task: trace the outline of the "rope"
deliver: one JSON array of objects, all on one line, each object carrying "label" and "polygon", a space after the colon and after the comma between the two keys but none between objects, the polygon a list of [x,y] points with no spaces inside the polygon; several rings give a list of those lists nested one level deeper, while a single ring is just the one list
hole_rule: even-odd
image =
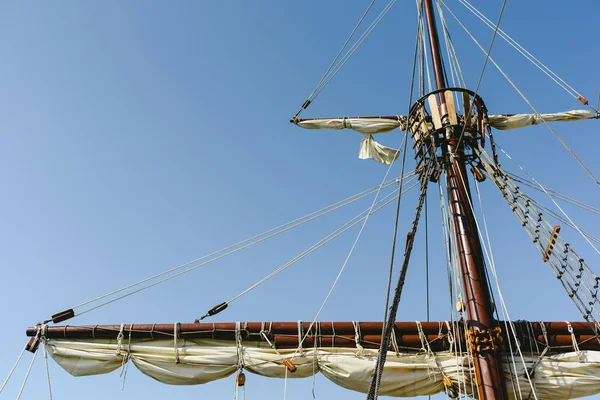
[{"label": "rope", "polygon": [[[311,94],[308,96],[307,101],[309,101],[324,81],[339,58],[342,53],[357,30],[371,9],[375,2],[375,0],[372,0],[363,14],[348,37],[339,51],[324,74]],[[296,115],[297,118],[305,107],[303,106]]]},{"label": "rope", "polygon": [[[350,259],[361,237],[365,227],[374,208],[378,199],[381,189],[375,194],[375,197],[368,212],[354,241],[330,289],[315,316],[301,342],[292,356],[292,361],[301,347],[308,334],[316,322],[334,290]],[[385,174],[380,187],[384,184],[394,164],[395,158],[390,164]],[[405,178],[401,178],[399,192],[402,193],[402,185]],[[406,137],[408,133],[407,129],[405,136],[405,149],[407,142]],[[403,151],[403,161],[404,163],[406,151]],[[395,151],[397,156],[399,150]],[[405,176],[401,172],[401,177]]]},{"label": "rope", "polygon": [[565,321],[567,325],[568,331],[571,335],[572,343],[573,348],[577,354],[579,362],[584,362],[586,361],[585,356],[585,354],[580,351],[574,332],[572,326],[569,321]]},{"label": "rope", "polygon": [[[498,29],[498,34],[510,45],[545,74],[557,84],[571,96],[576,99],[583,98],[581,94],[555,73],[550,68],[545,65],[511,37],[507,33],[501,29]],[[466,0],[458,0],[463,5],[483,22],[487,26],[493,29],[494,28],[490,20],[470,3]],[[595,111],[597,110],[588,104],[588,106]]]},{"label": "rope", "polygon": [[321,327],[320,322],[317,322],[316,327],[316,334],[313,343],[313,358],[312,369],[313,375],[312,388],[311,392],[314,400],[315,399],[316,399],[315,389],[316,381],[316,368],[318,365],[317,354],[318,356],[318,344],[317,346],[318,341],[317,339],[321,337]]},{"label": "rope", "polygon": [[45,366],[46,374],[48,387],[49,397],[50,400],[52,400],[52,395],[51,382],[49,368],[48,359],[47,348],[47,344],[45,338],[43,340],[43,347]]},{"label": "rope", "polygon": [[329,68],[329,72],[326,77],[322,78],[320,84],[315,89],[309,98],[305,102],[296,114],[294,118],[298,118],[304,109],[306,109],[319,95],[354,53],[362,44],[371,33],[381,20],[386,15],[396,2],[398,0],[391,0],[370,25],[357,40],[346,53],[334,66]]},{"label": "rope", "polygon": [[[178,342],[180,331],[180,326],[181,326],[179,322],[178,322],[174,324],[173,344],[174,348],[175,363],[178,364],[180,363],[180,355],[179,351]],[[236,322],[236,342],[239,332],[239,322]]]},{"label": "rope", "polygon": [[37,350],[34,354],[27,371],[23,382],[17,395],[16,400],[20,399],[23,392],[29,376],[37,356]]},{"label": "rope", "polygon": [[531,180],[537,184],[540,188],[551,200],[554,204],[567,219],[595,251],[600,255],[600,252],[591,242],[584,234],[582,231],[572,220],[566,213],[558,204],[552,197],[548,192],[544,186],[543,186],[534,178],[522,167],[515,161],[499,146],[497,146],[508,158],[528,176],[529,176]]},{"label": "rope", "polygon": [[[268,344],[275,352],[280,358],[283,361],[285,361],[285,359],[281,353],[280,353],[276,347],[268,338],[264,331],[261,331],[260,333],[261,335]],[[287,368],[286,366],[286,370],[287,372]]]},{"label": "rope", "polygon": [[427,196],[426,194],[424,207],[425,223],[425,269],[426,291],[426,312],[427,322],[431,321],[430,320],[430,304],[429,281],[429,248],[428,241],[429,243],[428,236],[428,211]]},{"label": "rope", "polygon": [[287,398],[287,386],[288,374],[288,370],[289,369],[285,368],[284,383],[284,387],[283,400],[286,400]]},{"label": "rope", "polygon": [[[387,284],[385,305],[384,310],[384,316],[383,321],[387,320],[392,279],[398,228],[399,218],[401,208],[402,190],[403,181],[401,179],[399,193],[397,201],[394,226],[390,264]],[[411,76],[411,85],[409,93],[409,104],[412,103],[413,94],[418,52],[420,47],[420,40],[419,29],[423,30],[422,9],[422,0],[417,0],[416,4],[417,6],[419,26],[417,36],[413,58],[413,64]],[[407,122],[404,140],[404,146],[402,160],[401,172],[400,176],[404,176],[404,171],[405,167],[407,148],[408,124]],[[385,327],[382,327],[382,334],[383,336]]]},{"label": "rope", "polygon": [[[226,302],[227,305],[236,300],[280,273],[296,263],[314,252],[356,225],[368,216],[369,209],[367,209],[344,224],[295,257],[254,284]],[[384,202],[396,192],[395,189],[393,192],[387,195],[377,202],[377,208],[370,213],[374,214],[390,202]],[[411,190],[414,186],[411,186],[407,191]],[[409,180],[412,181],[413,177]]]},{"label": "rope", "polygon": [[[485,50],[460,20],[456,16],[442,0],[440,0],[442,3],[475,43],[486,55],[486,60],[489,59],[508,82],[537,115],[541,115],[530,101],[516,85]],[[600,182],[591,171],[575,153],[566,143],[562,138],[551,126],[546,120],[542,119],[543,122],[546,126],[553,134],[571,155],[580,165],[595,182],[596,184],[600,186]]]},{"label": "rope", "polygon": [[[123,356],[122,363],[121,375],[122,379],[122,391],[124,391],[127,374],[128,371],[129,361],[131,357],[131,344],[132,330],[133,324],[130,324],[129,328],[128,337],[127,353]],[[121,326],[121,333],[123,329],[123,323]]]},{"label": "rope", "polygon": [[[497,22],[495,26],[493,35],[488,48],[487,52],[485,52],[486,56],[476,87],[474,92],[475,94],[474,98],[476,98],[487,66],[491,58],[490,54],[492,50],[499,28],[500,23],[502,19],[506,6],[507,0],[504,0],[502,6],[501,10],[499,14]],[[466,130],[466,125],[464,125],[460,135],[457,143],[456,148],[460,148],[459,146]],[[466,111],[465,115],[470,115],[472,112],[475,105],[475,100],[470,105],[468,113]]]},{"label": "rope", "polygon": [[[479,207],[481,211],[487,244],[487,250],[484,244],[482,247],[486,253],[486,255],[494,276],[498,292],[500,296],[502,313],[504,322],[505,332],[509,333],[512,332],[515,339],[516,346],[521,358],[524,368],[526,368],[525,363],[520,348],[520,344],[514,332],[514,327],[510,319],[507,308],[504,302],[496,272],[495,262],[491,242],[491,238],[489,234],[486,217],[484,212],[479,183],[475,179],[475,187],[479,202]],[[514,397],[517,398],[517,390],[514,384],[514,377],[518,376],[512,342],[508,339],[509,353],[505,355],[507,362],[511,362],[511,367],[514,372],[515,373],[510,375]],[[521,395],[520,383],[517,377],[518,394]],[[534,384],[530,381],[531,386],[535,393]],[[480,231],[477,219],[475,219],[478,228],[478,232]],[[481,234],[480,233],[481,241],[485,243]],[[490,282],[489,276],[486,272],[487,277]],[[489,257],[487,252],[489,248]]]},{"label": "rope", "polygon": [[10,371],[7,377],[0,388],[0,394],[1,394],[11,377],[19,363],[25,351],[25,349],[24,347]]},{"label": "rope", "polygon": [[[491,158],[482,148],[476,149],[483,166],[503,195],[514,213],[547,261],[551,269],[575,305],[598,336],[598,323],[595,316],[600,317],[600,311],[596,307],[598,300],[598,285],[600,280],[585,263],[561,237],[552,235],[553,227],[544,219],[543,214],[536,209],[531,203],[522,204],[518,189],[497,165],[493,167],[486,161]],[[545,243],[549,243],[553,239],[556,251],[552,251],[548,254]],[[579,290],[582,286],[588,292]],[[563,256],[558,255],[557,251],[561,252]]]},{"label": "rope", "polygon": [[363,346],[360,344],[361,340],[361,336],[360,327],[359,323],[355,321],[352,321],[353,327],[354,327],[355,335],[354,334],[355,345],[358,351],[357,350],[356,356],[359,357],[361,356],[364,350]]},{"label": "rope", "polygon": [[412,224],[412,228],[407,239],[403,262],[401,270],[390,309],[389,316],[386,322],[384,334],[382,336],[380,347],[374,373],[371,382],[367,398],[369,400],[373,400],[377,399],[387,353],[389,347],[390,337],[393,330],[397,312],[403,288],[411,254],[414,240],[428,185],[428,180],[431,168],[431,162],[421,171],[421,191],[415,217]]},{"label": "rope", "polygon": [[[495,267],[495,262],[492,254],[488,254],[487,247],[481,246],[489,263],[496,283],[496,287],[499,296],[503,314],[506,315],[506,320],[510,322],[510,316],[503,297]],[[522,363],[525,370],[528,381],[533,392],[534,398],[537,400],[537,395],[535,392],[535,388],[530,378],[523,355],[522,354],[515,330],[513,325],[509,322],[510,329],[515,339],[516,346]],[[481,241],[483,242],[483,238],[479,223],[476,217],[471,198],[468,196],[468,204],[472,211],[478,235]],[[484,222],[485,230],[491,253],[491,243],[489,240],[489,233],[487,230],[487,223]],[[459,174],[461,174],[464,189],[467,191],[465,178],[459,168]],[[513,366],[516,372],[515,362],[513,357]],[[483,204],[481,201],[480,205],[483,213]],[[520,386],[519,380],[517,378],[517,385]],[[483,220],[485,221],[485,215]],[[479,191],[477,191],[478,195]]]},{"label": "rope", "polygon": [[[306,223],[381,190],[390,186],[396,183],[398,179],[394,179],[369,189],[316,211],[274,228],[199,258],[137,282],[74,306],[72,309],[76,309],[95,302],[156,279],[191,265],[207,258],[217,255],[219,255],[185,270],[167,277],[161,280],[145,286],[100,304],[96,306],[81,312],[77,315],[82,315],[160,284],[182,275],[193,271],[203,266],[213,262],[271,238]],[[414,172],[407,173],[406,177],[414,176]]]},{"label": "rope", "polygon": [[[600,209],[592,206],[581,201],[545,187],[547,193],[553,197],[562,200],[579,208],[597,215],[600,215]],[[510,176],[512,180],[516,181],[529,187],[530,188],[540,192],[544,192],[537,184],[515,174],[509,172],[505,173]]]}]

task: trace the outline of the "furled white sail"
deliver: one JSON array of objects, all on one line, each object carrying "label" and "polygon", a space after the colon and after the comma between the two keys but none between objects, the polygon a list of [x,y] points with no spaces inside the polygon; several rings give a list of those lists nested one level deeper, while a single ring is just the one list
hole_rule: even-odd
[{"label": "furled white sail", "polygon": [[295,124],[306,129],[326,129],[333,130],[350,129],[367,135],[388,132],[397,128],[404,130],[405,128],[406,117],[400,116],[394,118],[386,117],[359,117],[337,118],[324,118],[300,120]]},{"label": "furled white sail", "polygon": [[[296,350],[273,350],[263,342],[242,342],[203,339],[157,340],[80,340],[52,339],[47,342],[48,352],[60,366],[74,376],[94,375],[108,373],[122,367],[130,361],[143,373],[163,383],[179,385],[201,384],[230,376],[241,368],[262,376],[284,378],[287,370],[282,360],[292,358]],[[457,355],[451,352],[425,353],[401,353],[389,352],[380,389],[380,395],[403,397],[430,395],[444,391],[444,378],[453,384],[453,390],[470,390],[471,363],[467,355]],[[535,366],[533,377],[538,399],[556,400],[574,398],[600,393],[600,352],[583,351],[546,356],[540,360],[536,357],[525,357],[527,369]],[[293,361],[297,368],[296,372],[287,374],[287,378],[304,378],[320,372],[331,381],[347,389],[367,393],[378,351],[359,348],[311,348],[297,354]],[[529,386],[526,380],[522,364],[518,363],[517,368],[521,391],[525,397]],[[506,382],[512,382],[509,375]]]},{"label": "furled white sail", "polygon": [[299,126],[306,129],[328,129],[333,130],[350,129],[362,133],[364,137],[360,144],[359,158],[364,159],[372,159],[384,164],[390,164],[398,157],[399,151],[395,149],[382,145],[375,140],[372,135],[391,131],[398,128],[405,129],[405,117],[398,116],[394,118],[388,117],[371,117],[329,118],[300,120],[294,123]]},{"label": "furled white sail", "polygon": [[[394,117],[362,117],[306,119],[294,121],[297,126],[307,129],[328,129],[333,130],[350,129],[361,133],[365,136],[361,142],[359,155],[360,159],[372,159],[384,164],[389,164],[398,157],[399,152],[395,149],[381,145],[371,135],[392,131],[398,128],[402,130],[406,129],[406,116],[396,116]],[[537,125],[548,122],[573,121],[587,119],[598,118],[598,114],[585,110],[573,110],[564,112],[547,114],[489,115],[488,119],[491,127],[501,130],[515,129],[533,125]]]},{"label": "furled white sail", "polygon": [[570,111],[547,114],[525,114],[503,115],[489,115],[489,122],[491,127],[501,130],[506,130],[520,128],[532,125],[538,125],[547,122],[554,122],[571,121],[598,118],[596,114],[587,110],[572,110]]}]

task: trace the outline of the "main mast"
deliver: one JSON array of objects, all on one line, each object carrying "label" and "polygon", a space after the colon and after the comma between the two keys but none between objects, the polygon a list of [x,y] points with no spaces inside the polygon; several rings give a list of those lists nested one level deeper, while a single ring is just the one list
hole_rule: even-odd
[{"label": "main mast", "polygon": [[473,354],[479,399],[506,399],[507,395],[502,372],[502,365],[497,348],[494,344],[494,321],[490,290],[486,277],[481,244],[478,235],[473,211],[466,168],[466,160],[464,148],[465,141],[461,140],[469,121],[468,116],[478,102],[483,104],[476,94],[463,92],[464,106],[464,117],[461,122],[455,114],[453,100],[454,92],[444,91],[446,87],[432,0],[425,0],[424,5],[428,28],[428,33],[437,90],[428,97],[434,122],[437,116],[441,123],[441,129],[446,137],[436,139],[433,135],[430,144],[435,156],[435,145],[441,146],[442,158],[441,167],[445,169],[447,177],[447,188],[450,203],[449,207],[453,222],[454,234],[457,247],[465,299],[465,307],[468,318],[470,344]]}]

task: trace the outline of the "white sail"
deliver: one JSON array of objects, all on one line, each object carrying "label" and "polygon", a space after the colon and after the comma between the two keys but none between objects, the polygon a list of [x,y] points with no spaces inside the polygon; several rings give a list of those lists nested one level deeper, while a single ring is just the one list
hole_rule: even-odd
[{"label": "white sail", "polygon": [[[203,339],[157,340],[80,340],[50,339],[47,344],[48,352],[60,366],[74,376],[105,374],[123,367],[130,361],[143,373],[165,384],[186,385],[202,384],[227,377],[241,369],[266,377],[285,378],[304,378],[320,372],[334,383],[354,391],[367,392],[377,356],[377,350],[357,348],[310,348],[297,353],[293,360],[297,370],[293,373],[287,373],[283,360],[293,358],[296,349],[282,349],[275,351],[263,342],[246,342],[239,344],[233,341]],[[436,394],[444,391],[444,381],[451,382],[454,390],[470,389],[471,363],[468,355],[458,355],[452,352],[422,353],[401,353],[389,352],[380,389],[380,395],[399,397],[410,397]],[[600,393],[600,352],[590,351],[580,351],[547,356],[541,358],[525,356],[527,368],[535,366],[533,377],[538,399],[556,400],[574,398]],[[515,366],[522,391],[528,388],[522,363]],[[507,375],[507,383],[512,381]]]},{"label": "white sail", "polygon": [[398,116],[393,118],[379,117],[359,117],[337,118],[324,118],[300,120],[295,124],[305,129],[326,129],[333,130],[350,129],[368,135],[388,132],[398,128],[404,131],[406,118],[402,116]]},{"label": "white sail", "polygon": [[372,159],[383,164],[390,164],[397,159],[400,153],[399,150],[382,145],[373,139],[372,135],[365,135],[360,145],[359,158],[362,159]]},{"label": "white sail", "polygon": [[503,115],[489,115],[489,123],[491,127],[501,130],[515,129],[533,125],[538,125],[547,122],[562,122],[598,118],[598,115],[588,110],[572,110],[570,111],[547,114],[525,114]]},{"label": "white sail", "polygon": [[372,135],[391,131],[398,128],[404,130],[406,118],[399,116],[394,118],[386,117],[362,117],[340,118],[328,118],[300,120],[294,123],[299,126],[306,129],[328,129],[333,130],[350,129],[361,133],[365,136],[361,142],[360,146],[359,155],[359,159],[372,159],[384,164],[391,164],[394,160],[398,158],[399,150],[382,145],[375,140]]},{"label": "white sail", "polygon": [[[394,117],[362,117],[306,119],[295,121],[296,125],[305,129],[326,129],[333,130],[350,129],[361,133],[365,136],[361,142],[359,154],[360,159],[372,159],[384,164],[389,164],[398,157],[399,150],[381,145],[371,135],[392,131],[396,129],[406,130],[406,116],[396,116]],[[552,122],[571,121],[598,118],[598,114],[585,110],[572,110],[565,112],[546,114],[489,115],[488,119],[489,125],[493,128],[501,130],[507,130],[521,128],[546,122]]]}]

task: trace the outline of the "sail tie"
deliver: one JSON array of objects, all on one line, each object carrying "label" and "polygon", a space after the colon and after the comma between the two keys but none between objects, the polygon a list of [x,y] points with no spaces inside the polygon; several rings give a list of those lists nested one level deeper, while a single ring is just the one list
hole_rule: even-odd
[{"label": "sail tie", "polygon": [[400,357],[400,353],[398,344],[397,342],[397,338],[395,328],[392,330],[391,339],[391,343],[396,355],[396,357]]},{"label": "sail tie", "polygon": [[565,321],[567,325],[568,330],[571,336],[573,348],[577,354],[579,362],[582,363],[586,361],[586,357],[584,352],[580,351],[576,338],[571,324],[567,321]]},{"label": "sail tie", "polygon": [[[126,353],[122,359],[122,363],[120,377],[122,377],[122,390],[124,390],[127,373],[128,369],[129,361],[131,357],[131,344],[132,330],[133,324],[130,324],[129,329],[127,349]],[[124,336],[123,331],[124,324],[121,324],[120,334],[121,338],[121,343]]]},{"label": "sail tie", "polygon": [[297,368],[290,359],[288,359],[284,358],[282,354],[278,351],[274,344],[268,339],[268,337],[264,331],[259,332],[261,335],[269,345],[281,359],[283,364],[286,368],[286,377],[288,369],[291,373],[295,372]]},{"label": "sail tie", "polygon": [[416,324],[418,332],[422,347],[421,350],[425,352],[429,355],[431,353],[431,349],[428,342],[423,330],[421,321],[416,321]]},{"label": "sail tie", "polygon": [[448,333],[447,340],[449,344],[449,351],[452,352],[454,351],[454,335],[450,324],[449,321],[445,321],[445,324],[448,330]]},{"label": "sail tie", "polygon": [[[298,343],[300,344],[302,343],[303,333],[303,328],[302,321],[298,319],[297,323]],[[302,347],[303,346],[300,346],[299,351],[300,356],[304,356],[304,351]]]},{"label": "sail tie", "polygon": [[243,360],[243,349],[242,345],[241,328],[241,324],[238,320],[236,323],[235,330],[235,336],[237,353],[238,361],[237,365],[239,370],[243,369],[244,365]]},{"label": "sail tie", "polygon": [[[545,343],[545,347],[537,359],[533,364],[529,370],[529,374],[532,379],[535,375],[535,370],[542,360],[546,354],[550,349],[546,327],[544,322],[540,320],[540,326]],[[535,336],[532,328],[532,335],[535,341]],[[535,384],[535,379],[533,379],[533,383]],[[571,325],[567,322],[568,326]]]},{"label": "sail tie", "polygon": [[[241,330],[241,323],[237,320],[235,327],[235,335],[237,355],[238,361],[237,363],[238,373],[236,377],[235,386],[234,399],[238,400],[239,387],[242,387],[243,399],[246,399],[245,382],[246,378],[244,372],[243,352]],[[264,321],[261,326],[261,333],[264,328]]]},{"label": "sail tie", "polygon": [[120,327],[119,332],[117,336],[117,341],[116,354],[117,356],[121,355],[122,341],[124,336],[123,332],[125,324],[121,324]]},{"label": "sail tie", "polygon": [[180,357],[178,345],[178,340],[180,333],[180,329],[181,325],[179,321],[174,324],[174,352],[176,365],[180,363]]},{"label": "sail tie", "polygon": [[361,340],[361,335],[360,326],[358,322],[354,321],[352,321],[355,333],[354,338],[356,347],[358,351],[357,350],[356,356],[359,357],[361,356],[364,350],[363,346],[360,344]]},{"label": "sail tie", "polygon": [[316,321],[315,329],[315,333],[313,337],[314,338],[313,343],[313,357],[312,368],[313,372],[312,393],[313,399],[316,399],[315,391],[316,377],[316,369],[318,366],[318,357],[317,359],[318,351],[318,341],[321,337],[321,323]]}]

